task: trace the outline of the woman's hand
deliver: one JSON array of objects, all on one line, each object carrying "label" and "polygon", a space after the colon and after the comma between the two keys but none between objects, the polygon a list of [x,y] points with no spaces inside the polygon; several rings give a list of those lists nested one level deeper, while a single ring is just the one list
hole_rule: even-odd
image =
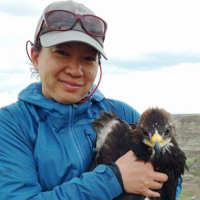
[{"label": "woman's hand", "polygon": [[157,192],[155,192],[150,189],[159,189],[163,186],[163,182],[166,182],[168,178],[166,174],[155,172],[151,163],[150,162],[146,163],[142,161],[137,161],[137,158],[132,151],[129,151],[115,162],[118,166],[120,170],[122,177],[124,187],[127,193],[140,194],[141,194],[148,197],[158,197],[161,195]]}]

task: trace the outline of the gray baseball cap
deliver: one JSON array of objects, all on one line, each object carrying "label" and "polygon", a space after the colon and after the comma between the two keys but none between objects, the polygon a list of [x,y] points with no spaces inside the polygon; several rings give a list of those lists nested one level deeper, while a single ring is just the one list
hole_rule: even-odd
[{"label": "gray baseball cap", "polygon": [[[45,47],[50,47],[59,44],[69,42],[82,42],[88,44],[94,48],[101,53],[107,61],[107,57],[104,51],[103,42],[103,38],[99,37],[93,37],[87,34],[82,27],[80,22],[78,20],[75,25],[71,30],[67,31],[53,31],[48,29],[45,23],[43,25],[40,35],[40,41],[42,46]],[[34,37],[34,43],[36,42],[37,36],[42,23],[44,14],[48,11],[55,10],[65,10],[81,15],[85,14],[94,15],[96,16],[93,12],[82,4],[75,2],[72,0],[68,0],[64,1],[59,1],[52,3],[45,8],[42,15],[39,20],[36,29]]]}]

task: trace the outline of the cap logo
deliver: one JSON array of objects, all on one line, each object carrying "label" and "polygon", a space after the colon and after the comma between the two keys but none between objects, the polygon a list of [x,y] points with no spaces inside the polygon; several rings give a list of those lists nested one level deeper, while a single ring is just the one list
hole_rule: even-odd
[{"label": "cap logo", "polygon": [[81,12],[77,10],[76,9],[76,14],[81,15],[87,14],[82,12]]}]

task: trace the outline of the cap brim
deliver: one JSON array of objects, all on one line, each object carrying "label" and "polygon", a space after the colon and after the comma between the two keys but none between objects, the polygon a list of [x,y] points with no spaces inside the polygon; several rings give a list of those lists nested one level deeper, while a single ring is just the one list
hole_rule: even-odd
[{"label": "cap brim", "polygon": [[58,31],[54,31],[48,32],[40,36],[40,40],[43,47],[50,47],[59,44],[67,42],[82,42],[92,46],[93,47],[103,55],[103,56],[106,60],[108,59],[100,43],[86,33],[79,31],[72,30],[68,31],[64,31],[60,32]]}]

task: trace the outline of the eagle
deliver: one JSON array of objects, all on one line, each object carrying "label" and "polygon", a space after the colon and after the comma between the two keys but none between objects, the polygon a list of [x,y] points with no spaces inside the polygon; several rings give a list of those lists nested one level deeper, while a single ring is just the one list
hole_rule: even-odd
[{"label": "eagle", "polygon": [[96,154],[91,169],[94,169],[97,165],[102,164],[108,165],[111,162],[115,162],[120,157],[130,150],[132,150],[139,160],[146,162],[152,162],[155,171],[167,174],[168,175],[168,179],[160,190],[156,190],[162,195],[159,197],[153,197],[149,198],[142,195],[124,193],[114,199],[117,200],[144,200],[148,199],[153,200],[160,200],[164,199],[175,200],[176,194],[176,188],[179,180],[184,173],[184,170],[187,169],[185,153],[179,148],[176,138],[175,127],[170,113],[169,113],[163,109],[157,108],[149,108],[143,112],[138,122],[134,124],[129,124],[118,118],[116,114],[111,110],[109,112],[101,111],[102,115],[97,119],[95,121],[91,122],[93,130],[97,133],[96,148]]}]

